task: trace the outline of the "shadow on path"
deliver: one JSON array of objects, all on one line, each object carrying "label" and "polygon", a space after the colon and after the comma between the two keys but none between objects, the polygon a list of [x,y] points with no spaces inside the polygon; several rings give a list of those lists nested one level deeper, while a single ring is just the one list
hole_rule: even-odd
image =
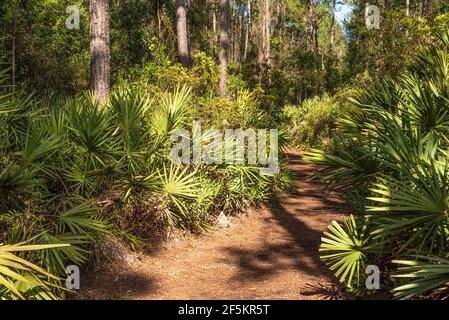
[{"label": "shadow on path", "polygon": [[[270,215],[267,219],[266,225],[271,227],[266,229],[258,247],[254,248],[240,247],[226,247],[227,258],[225,262],[237,264],[239,268],[232,280],[240,282],[263,281],[267,280],[293,268],[304,278],[311,279],[319,278],[329,280],[333,278],[319,257],[319,249],[322,234],[331,220],[343,218],[345,214],[344,205],[339,199],[325,199],[319,182],[306,180],[310,173],[316,172],[316,167],[310,166],[301,162],[298,155],[290,155],[290,167],[297,179],[296,192],[292,195],[274,195],[270,202]],[[293,161],[291,157],[296,157]]]}]

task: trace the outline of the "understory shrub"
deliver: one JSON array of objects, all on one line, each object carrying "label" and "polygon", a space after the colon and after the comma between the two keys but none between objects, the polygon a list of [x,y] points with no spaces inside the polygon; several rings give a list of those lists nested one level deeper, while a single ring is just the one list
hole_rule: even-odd
[{"label": "understory shrub", "polygon": [[322,258],[339,279],[356,293],[367,293],[364,283],[366,266],[377,265],[383,273],[381,286],[388,287],[391,281],[392,292],[396,298],[405,299],[424,297],[446,299],[449,295],[449,262],[448,258],[449,232],[449,155],[447,146],[449,139],[449,31],[437,35],[438,41],[432,46],[422,51],[399,79],[394,81],[387,79],[374,88],[358,95],[352,101],[352,111],[344,115],[338,122],[341,136],[332,155],[319,148],[306,153],[305,160],[322,166],[321,177],[331,190],[339,190],[346,193],[358,190],[364,201],[364,209],[342,223],[334,222],[324,235],[321,246]]},{"label": "understory shrub", "polygon": [[[25,96],[3,90],[0,94],[0,242],[8,244],[0,247],[0,270],[0,298],[52,299],[64,297],[65,290],[61,288],[59,276],[64,277],[66,265],[84,266],[94,258],[94,247],[108,237],[120,238],[135,248],[147,246],[155,233],[165,228],[178,228],[196,232],[206,229],[219,213],[229,214],[266,201],[272,191],[288,184],[284,171],[273,175],[263,174],[258,165],[175,165],[170,158],[170,151],[174,143],[171,139],[171,133],[180,128],[191,130],[192,122],[202,116],[191,89],[179,88],[172,92],[160,92],[153,96],[146,86],[142,88],[118,88],[112,93],[108,104],[101,107],[91,95],[65,99],[52,96],[39,97],[32,95]],[[222,129],[230,125],[259,128],[271,127],[261,109],[260,103],[251,92],[243,92],[233,101],[222,101],[236,108],[234,114],[229,113],[228,124],[217,128]],[[211,126],[222,122],[210,113],[204,123]],[[6,83],[6,72],[1,72],[0,82]],[[209,70],[206,60],[202,66]],[[281,138],[280,148],[286,145]]]},{"label": "understory shrub", "polygon": [[294,147],[306,148],[310,147],[321,148],[332,153],[334,146],[334,141],[339,135],[337,124],[337,120],[343,113],[343,107],[336,97],[325,96],[308,99],[298,106],[285,106],[284,112],[290,125],[289,130]]}]

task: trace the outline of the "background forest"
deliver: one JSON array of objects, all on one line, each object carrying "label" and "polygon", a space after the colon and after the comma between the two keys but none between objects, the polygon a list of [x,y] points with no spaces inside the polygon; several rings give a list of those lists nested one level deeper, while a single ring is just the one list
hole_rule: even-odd
[{"label": "background forest", "polygon": [[[398,298],[410,298],[418,296],[446,297],[449,271],[447,257],[448,223],[447,129],[449,62],[449,2],[442,0],[132,0],[13,0],[0,3],[0,299],[56,299],[66,297],[60,281],[67,265],[92,266],[104,254],[104,243],[118,240],[134,250],[145,250],[148,243],[174,229],[200,232],[208,229],[220,215],[228,215],[268,201],[274,192],[288,191],[293,181],[283,154],[287,145],[307,149],[305,160],[324,166],[319,175],[330,189],[341,191],[355,212],[342,226],[335,222],[322,241],[323,258],[348,290],[363,295],[368,293],[358,290],[361,270],[372,263],[397,272],[392,260],[407,266],[401,276],[418,282],[407,285],[390,280]],[[175,166],[169,160],[170,133],[200,119],[206,128],[279,128],[281,172],[270,176],[262,175],[257,165]],[[379,6],[381,13],[380,30],[366,28],[365,11],[368,4]],[[80,7],[80,28],[70,30],[66,25],[68,5]],[[97,31],[93,26],[107,22],[108,27]],[[374,218],[372,212],[385,213]],[[431,291],[443,287],[443,293]]]}]

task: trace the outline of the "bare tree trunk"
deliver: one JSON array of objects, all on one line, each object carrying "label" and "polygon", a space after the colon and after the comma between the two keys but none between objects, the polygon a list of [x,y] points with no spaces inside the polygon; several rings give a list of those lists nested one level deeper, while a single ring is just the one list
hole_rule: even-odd
[{"label": "bare tree trunk", "polygon": [[333,52],[335,37],[335,20],[336,2],[338,0],[332,0],[332,4],[331,23],[330,34],[329,49],[329,53],[331,53]]},{"label": "bare tree trunk", "polygon": [[245,21],[245,8],[243,7],[243,3],[241,4],[240,17],[240,42],[239,40],[240,49],[239,66],[241,70],[244,62],[244,56],[246,37],[245,32],[246,34]]},{"label": "bare tree trunk", "polygon": [[271,32],[270,28],[271,24],[270,0],[262,0],[261,5],[261,35],[262,41],[261,46],[259,52],[259,63],[261,66],[261,72],[259,75],[259,82],[263,79],[267,80],[268,84],[270,83],[269,74],[269,69],[271,62]]},{"label": "bare tree trunk", "polygon": [[263,34],[264,36],[264,43],[263,58],[264,62],[268,67],[271,63],[271,32],[270,28],[271,24],[270,1],[271,0],[264,0],[264,11],[263,9],[264,22],[263,26],[264,30]]},{"label": "bare tree trunk", "polygon": [[159,34],[161,34],[162,28],[161,11],[161,5],[160,0],[156,0],[155,2],[156,8],[156,12],[158,24],[158,28]]},{"label": "bare tree trunk", "polygon": [[[369,69],[369,51],[367,46],[366,39],[361,41],[364,41],[365,61],[365,72],[368,73]],[[367,14],[369,6],[370,5],[368,0],[366,0],[365,3],[365,16],[367,16]]]},{"label": "bare tree trunk", "polygon": [[227,87],[227,83],[228,75],[227,76],[228,59],[229,37],[228,33],[229,15],[229,0],[220,0],[221,19],[220,24],[220,54],[219,54],[221,70],[219,89],[220,95],[223,97],[227,97],[228,93]]},{"label": "bare tree trunk", "polygon": [[235,45],[235,22],[233,18],[233,15],[234,11],[232,7],[230,7],[229,16],[228,21],[229,21],[228,34],[229,35],[230,34],[234,36],[230,37],[229,38],[229,43],[228,60],[232,63],[236,60],[234,59]]},{"label": "bare tree trunk", "polygon": [[[410,0],[406,0],[406,17],[409,17],[410,15]],[[409,32],[408,27],[406,30],[406,35],[408,38]]]},{"label": "bare tree trunk", "polygon": [[215,36],[217,32],[217,20],[216,16],[215,7],[212,11],[212,18],[213,30]]},{"label": "bare tree trunk", "polygon": [[246,31],[243,57],[243,58],[244,63],[247,59],[247,55],[249,44],[251,38],[252,18],[252,13],[251,0],[248,0],[247,6],[248,14],[248,18],[247,29]]},{"label": "bare tree trunk", "polygon": [[177,36],[178,54],[179,60],[183,66],[183,67],[188,68],[190,67],[189,51],[188,44],[187,20],[186,8],[186,4],[185,0],[176,0],[176,7],[177,29]]},{"label": "bare tree trunk", "polygon": [[261,44],[259,44],[259,53],[258,60],[259,64],[263,64],[264,62],[264,53],[266,45],[265,43],[266,39],[265,18],[264,10],[264,6],[265,0],[260,0],[259,4],[260,8],[258,8],[260,20],[260,27],[261,39]]},{"label": "bare tree trunk", "polygon": [[109,9],[109,0],[90,0],[90,52],[91,56],[90,67],[91,74],[90,83],[90,87],[97,101],[102,104],[105,104],[108,98],[110,89],[110,32]]},{"label": "bare tree trunk", "polygon": [[309,5],[309,12],[310,18],[309,16],[310,22],[310,47],[313,52],[317,53],[318,51],[318,30],[316,11],[316,0],[310,0]]},{"label": "bare tree trunk", "polygon": [[16,53],[17,23],[17,19],[19,7],[19,0],[15,0],[14,18],[13,22],[12,41],[12,86],[14,87],[16,83]]}]

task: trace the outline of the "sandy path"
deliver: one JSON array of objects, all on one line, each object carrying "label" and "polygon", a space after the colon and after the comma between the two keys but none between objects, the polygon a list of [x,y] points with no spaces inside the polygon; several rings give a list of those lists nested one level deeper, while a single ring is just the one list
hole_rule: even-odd
[{"label": "sandy path", "polygon": [[315,166],[301,163],[299,153],[293,152],[289,154],[290,166],[296,177],[296,195],[280,195],[274,198],[269,208],[259,210],[241,218],[232,220],[231,227],[210,232],[199,237],[189,237],[176,243],[172,243],[151,255],[145,256],[133,266],[117,274],[102,272],[88,275],[81,291],[83,297],[102,299],[120,298],[135,299],[325,299],[334,294],[332,287],[332,278],[319,258],[318,250],[321,235],[331,220],[342,220],[347,213],[341,200],[334,196],[326,200],[322,198],[322,191],[319,182],[306,180],[307,176],[316,170]]}]

